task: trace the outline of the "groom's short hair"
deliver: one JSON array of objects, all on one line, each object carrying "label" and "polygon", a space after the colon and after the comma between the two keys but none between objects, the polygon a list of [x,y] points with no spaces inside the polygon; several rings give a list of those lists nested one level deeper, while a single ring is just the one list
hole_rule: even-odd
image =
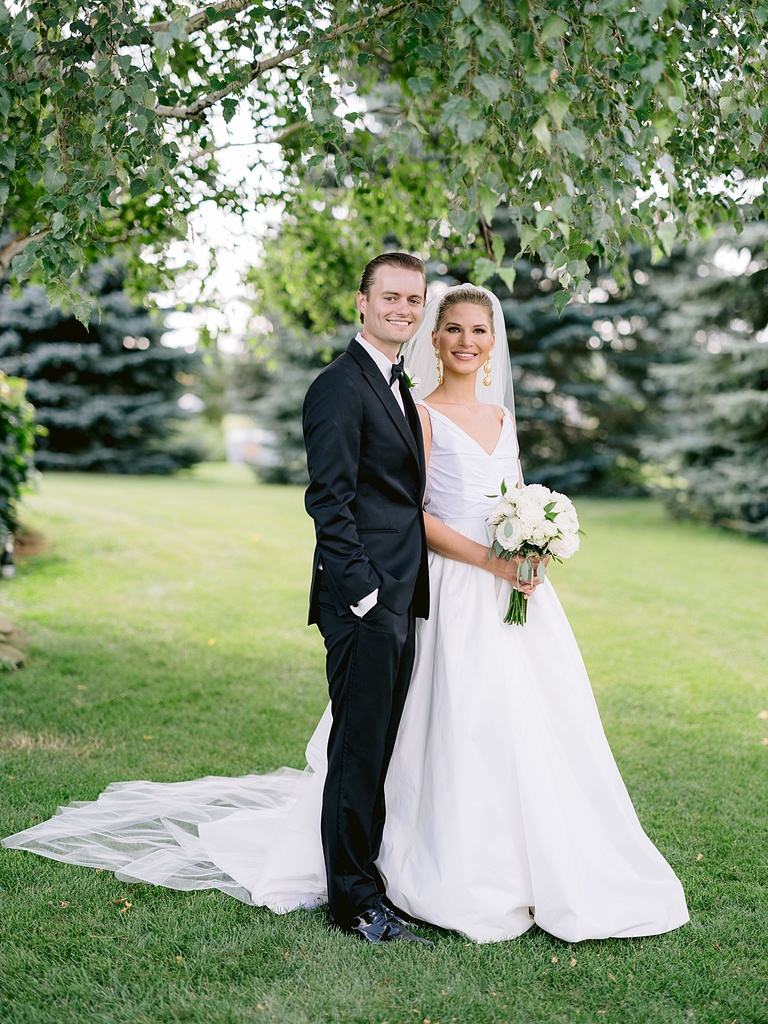
[{"label": "groom's short hair", "polygon": [[[360,283],[359,291],[368,298],[378,268],[382,266],[390,266],[420,272],[424,279],[424,293],[426,298],[427,281],[425,265],[421,259],[404,252],[394,251],[381,254],[370,261],[363,270]],[[364,322],[362,314],[360,314],[360,322]]]}]

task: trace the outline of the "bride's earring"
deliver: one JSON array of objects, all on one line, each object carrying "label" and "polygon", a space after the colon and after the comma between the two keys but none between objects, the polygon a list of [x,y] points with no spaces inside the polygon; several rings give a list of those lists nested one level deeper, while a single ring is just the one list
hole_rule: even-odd
[{"label": "bride's earring", "polygon": [[439,352],[436,348],[435,350],[437,366],[437,376],[438,386],[443,385],[443,378],[441,362]]},{"label": "bride's earring", "polygon": [[487,387],[491,386],[491,361],[490,356],[486,361],[484,365],[483,370],[485,375],[483,381],[483,385]]}]

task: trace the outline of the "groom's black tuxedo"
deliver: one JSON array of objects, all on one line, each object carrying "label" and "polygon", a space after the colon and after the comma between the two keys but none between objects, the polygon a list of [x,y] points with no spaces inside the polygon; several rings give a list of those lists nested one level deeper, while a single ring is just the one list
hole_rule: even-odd
[{"label": "groom's black tuxedo", "polygon": [[[425,467],[419,418],[406,385],[401,385],[405,416],[377,364],[355,339],[346,350],[315,379],[305,398],[303,423],[310,480],[305,505],[315,524],[317,541],[311,588],[309,621],[318,623],[327,651],[326,665],[333,712],[322,823],[331,915],[345,926],[384,889],[376,867],[384,821],[384,782],[413,666],[414,616],[427,617],[429,601],[426,543],[422,509]],[[349,609],[378,588],[378,603],[361,619]]]},{"label": "groom's black tuxedo", "polygon": [[305,506],[315,522],[317,539],[310,598],[309,624],[317,621],[319,576],[321,571],[341,609],[347,609],[378,587],[378,600],[395,612],[404,612],[413,601],[416,616],[427,617],[429,600],[425,541],[421,505],[425,483],[423,446],[419,418],[407,387],[401,389],[406,412],[404,416],[381,371],[355,339],[344,353],[324,370],[309,389],[304,407],[304,428],[310,477]]}]

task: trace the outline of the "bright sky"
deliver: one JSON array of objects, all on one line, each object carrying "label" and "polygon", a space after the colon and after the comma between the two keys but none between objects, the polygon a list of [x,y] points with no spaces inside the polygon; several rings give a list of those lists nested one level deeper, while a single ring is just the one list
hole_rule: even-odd
[{"label": "bright sky", "polygon": [[[247,290],[241,279],[244,272],[260,258],[260,240],[269,226],[279,219],[282,210],[277,204],[268,212],[252,212],[243,218],[220,209],[212,200],[203,204],[190,219],[187,241],[174,243],[169,250],[170,255],[179,265],[190,262],[195,269],[190,275],[180,275],[173,293],[155,296],[160,306],[172,306],[178,303],[195,303],[197,307],[188,312],[171,311],[167,316],[168,332],[164,338],[164,344],[186,346],[196,345],[199,329],[204,325],[218,334],[220,348],[233,351],[239,347],[249,321],[253,324],[253,308],[246,302]],[[253,143],[253,124],[245,111],[235,116],[228,125],[219,117],[213,124],[216,144],[224,148],[217,155],[225,183],[257,195],[269,180],[270,168],[280,166],[280,147]],[[216,250],[216,267],[210,269],[210,246]],[[249,163],[258,163],[258,170],[249,169]]]}]

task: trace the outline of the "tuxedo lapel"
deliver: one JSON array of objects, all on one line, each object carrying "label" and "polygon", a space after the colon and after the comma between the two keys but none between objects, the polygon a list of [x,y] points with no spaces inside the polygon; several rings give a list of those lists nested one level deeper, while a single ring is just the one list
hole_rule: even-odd
[{"label": "tuxedo lapel", "polygon": [[424,452],[421,425],[417,409],[409,388],[405,382],[401,377],[400,384],[400,391],[409,424],[416,443],[422,480],[422,487],[426,482],[426,467],[424,459]]},{"label": "tuxedo lapel", "polygon": [[[349,345],[347,351],[356,361],[368,383],[386,411],[421,468],[421,458],[415,434],[412,428],[408,414],[404,415],[390,387],[376,364],[359,344],[356,340],[352,340]],[[404,400],[405,408],[408,409],[407,400],[413,405],[410,395],[405,395]]]}]

